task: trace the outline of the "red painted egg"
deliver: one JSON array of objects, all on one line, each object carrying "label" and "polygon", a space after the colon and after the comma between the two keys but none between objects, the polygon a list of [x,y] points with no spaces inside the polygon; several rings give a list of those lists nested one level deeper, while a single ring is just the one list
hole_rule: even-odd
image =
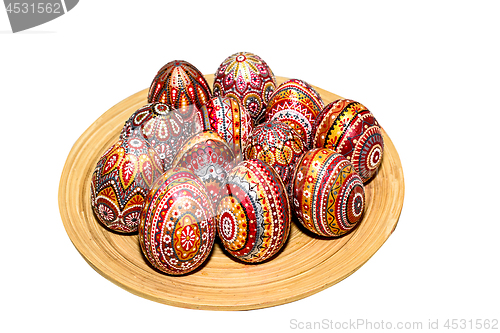
[{"label": "red painted egg", "polygon": [[226,177],[228,173],[234,165],[235,158],[231,149],[223,139],[215,131],[203,131],[190,138],[181,148],[174,160],[173,165],[186,168],[192,171],[205,185],[208,194],[214,204],[218,202],[220,188],[225,184]]},{"label": "red painted egg", "polygon": [[359,103],[348,99],[341,99],[327,105],[316,120],[315,129],[314,146],[329,148],[343,155],[350,161],[365,183],[375,175],[381,162],[383,153],[384,145],[381,129],[377,121],[372,114],[366,107]]},{"label": "red painted egg", "polygon": [[364,187],[361,179],[350,162],[346,158],[330,149],[322,148],[316,148],[305,153],[299,162],[294,175],[293,192],[294,196],[292,205],[296,216],[303,226],[309,230],[319,235],[329,237],[338,237],[346,234],[351,230],[361,221],[364,209],[365,201]]},{"label": "red painted egg", "polygon": [[275,120],[271,120],[254,128],[251,137],[245,150],[245,159],[258,159],[263,161],[274,168],[283,181],[287,189],[289,196],[291,196],[291,191],[292,179],[296,164],[300,158],[306,151],[306,147],[305,143],[299,135],[287,124],[283,122]]},{"label": "red painted egg", "polygon": [[165,170],[169,169],[172,165],[173,159],[182,146],[193,133],[187,124],[182,118],[180,114],[167,105],[162,103],[151,103],[137,110],[126,122],[120,134],[121,139],[129,137],[142,137],[157,151],[165,166]]},{"label": "red painted egg", "polygon": [[233,256],[242,261],[252,263],[262,262],[272,257],[281,249],[289,234],[291,214],[288,198],[282,181],[272,167],[257,159],[251,159],[240,163],[228,174],[226,188],[221,191],[221,197],[217,209],[217,227],[218,233],[226,250]]},{"label": "red painted egg", "polygon": [[212,96],[209,85],[201,72],[193,65],[187,61],[175,60],[168,63],[159,70],[152,83],[149,90],[148,99],[148,103],[159,102],[164,103],[169,105],[180,113],[184,120],[194,127],[195,132],[201,130],[201,125],[196,117],[196,110],[206,103]]},{"label": "red painted egg", "polygon": [[256,125],[264,118],[265,109],[269,99],[277,84],[273,73],[267,63],[257,55],[247,52],[238,52],[225,59],[221,64],[215,74],[213,92],[214,96],[227,96],[235,98],[240,104],[244,108],[248,111]]},{"label": "red painted egg", "polygon": [[214,220],[214,214],[209,197],[203,184],[191,171],[183,168],[172,168],[163,174],[154,184],[146,199],[140,216],[139,233],[139,241],[143,254],[153,267],[162,272],[173,275],[181,275],[191,272],[201,265],[208,257],[213,247],[216,231],[216,226]]},{"label": "red painted egg", "polygon": [[102,224],[112,230],[123,233],[132,233],[137,231],[139,220],[139,215],[145,198],[155,180],[160,177],[163,171],[163,163],[153,148],[144,140],[140,138],[130,138],[117,142],[106,151],[98,162],[91,179],[91,205],[96,216]]},{"label": "red painted egg", "polygon": [[249,113],[245,108],[241,108],[236,99],[228,97],[222,97],[218,96],[211,99],[200,109],[200,116],[203,120],[205,130],[212,130],[218,133],[229,145],[233,149],[233,153],[239,160],[248,139],[253,128],[253,123]]},{"label": "red painted egg", "polygon": [[266,109],[266,120],[278,120],[286,123],[300,135],[305,142],[308,148],[312,147],[313,137],[313,125],[316,117],[322,110],[324,105],[320,95],[316,92],[314,88],[304,81],[296,79],[290,79],[279,86],[272,95]]}]

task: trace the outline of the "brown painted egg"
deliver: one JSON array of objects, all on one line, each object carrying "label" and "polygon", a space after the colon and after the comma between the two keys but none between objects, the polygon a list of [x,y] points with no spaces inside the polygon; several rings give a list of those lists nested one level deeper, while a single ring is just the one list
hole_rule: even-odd
[{"label": "brown painted egg", "polygon": [[175,60],[168,63],[159,70],[152,83],[149,90],[148,99],[148,103],[159,102],[164,103],[169,105],[180,113],[184,120],[194,127],[193,134],[201,129],[201,125],[196,117],[196,110],[206,103],[212,96],[209,85],[201,72],[193,65],[187,61]]},{"label": "brown painted egg", "polygon": [[257,55],[247,52],[238,52],[225,59],[221,64],[215,74],[213,93],[214,96],[227,96],[235,98],[240,104],[244,108],[248,111],[255,124],[258,124],[264,117],[265,109],[269,99],[277,84],[273,73],[267,63]]},{"label": "brown painted egg", "polygon": [[163,171],[163,163],[153,148],[144,140],[140,138],[129,138],[117,142],[106,151],[98,162],[91,179],[91,205],[96,216],[102,224],[112,230],[123,233],[132,233],[137,231],[139,220],[139,215],[145,198],[155,180],[160,177]]},{"label": "brown painted egg", "polygon": [[233,149],[233,153],[239,160],[247,141],[253,128],[253,123],[249,113],[245,108],[241,108],[236,99],[228,97],[222,97],[218,96],[211,99],[200,109],[200,116],[203,120],[205,130],[212,130],[218,133],[229,145]]},{"label": "brown painted egg", "polygon": [[322,111],[324,104],[320,96],[313,87],[304,81],[296,79],[290,79],[279,86],[272,95],[266,109],[266,120],[278,120],[286,123],[300,135],[305,142],[308,148],[312,147],[313,137],[313,126],[316,116]]},{"label": "brown painted egg", "polygon": [[300,158],[306,151],[306,147],[305,143],[299,135],[287,124],[283,122],[274,120],[256,126],[252,132],[251,138],[245,150],[245,159],[258,159],[263,161],[274,168],[283,181],[287,189],[289,196],[291,196],[292,179],[296,164]]},{"label": "brown painted egg", "polygon": [[352,164],[363,180],[365,182],[374,176],[381,162],[383,153],[384,145],[381,129],[377,121],[372,114],[366,107],[359,103],[348,99],[341,99],[327,105],[316,120],[314,143],[315,147],[322,147],[329,148],[345,156]]},{"label": "brown painted egg", "polygon": [[186,124],[179,113],[167,105],[162,103],[151,103],[137,110],[126,122],[121,132],[120,137],[122,139],[129,137],[143,137],[156,150],[163,161],[166,170],[172,166],[173,159],[182,146],[193,133]]},{"label": "brown painted egg", "polygon": [[215,205],[218,201],[220,189],[225,183],[226,177],[228,173],[234,165],[235,158],[231,149],[223,139],[215,131],[203,131],[190,138],[181,148],[174,160],[173,165],[186,168],[192,171],[204,183],[211,201]]},{"label": "brown painted egg", "polygon": [[152,266],[162,272],[173,275],[181,275],[191,272],[201,265],[208,257],[213,247],[216,231],[216,226],[214,220],[214,214],[209,197],[203,184],[191,171],[183,168],[172,168],[163,174],[154,184],[146,199],[140,216],[139,233],[139,240],[143,254]]},{"label": "brown painted egg", "polygon": [[282,181],[272,167],[257,159],[252,159],[241,162],[231,171],[227,179],[226,188],[222,190],[222,194],[217,209],[217,230],[225,249],[233,256],[244,262],[255,263],[262,262],[272,257],[281,249],[289,234],[291,214],[288,198]]},{"label": "brown painted egg", "polygon": [[364,209],[365,201],[364,187],[361,179],[350,162],[346,158],[330,149],[322,148],[316,148],[305,153],[300,161],[295,171],[293,189],[294,197],[292,206],[299,221],[309,230],[319,235],[329,237],[338,237],[346,234],[351,230],[361,221]]}]

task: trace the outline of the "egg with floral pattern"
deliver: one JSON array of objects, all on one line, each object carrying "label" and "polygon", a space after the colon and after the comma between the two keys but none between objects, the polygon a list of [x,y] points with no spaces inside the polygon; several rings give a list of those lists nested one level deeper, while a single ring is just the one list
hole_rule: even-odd
[{"label": "egg with floral pattern", "polygon": [[315,147],[322,147],[329,148],[343,155],[351,162],[358,173],[365,183],[371,179],[376,173],[381,163],[384,149],[383,135],[379,124],[371,112],[364,106],[360,103],[347,99],[340,99],[327,105],[317,118],[315,124],[315,132],[314,143]]},{"label": "egg with floral pattern", "polygon": [[173,165],[186,168],[192,171],[205,185],[208,194],[214,204],[218,202],[219,193],[221,188],[225,183],[226,177],[228,173],[234,165],[235,159],[234,155],[231,149],[223,139],[215,131],[203,131],[191,137],[181,148],[174,160]]},{"label": "egg with floral pattern", "polygon": [[95,215],[101,224],[114,231],[122,233],[133,233],[137,231],[139,220],[139,215],[145,198],[155,180],[160,177],[163,171],[163,162],[153,148],[144,140],[140,138],[127,138],[112,145],[100,158],[92,175],[90,187],[91,199],[91,205]]},{"label": "egg with floral pattern", "polygon": [[238,160],[242,160],[241,156],[252,131],[253,127],[253,122],[248,111],[244,108],[242,108],[236,99],[229,97],[222,97],[218,96],[211,99],[202,107],[199,113],[203,123],[204,129],[208,130],[212,130],[218,133],[229,145],[232,149],[235,156]]},{"label": "egg with floral pattern", "polygon": [[314,137],[313,128],[314,122],[318,114],[322,111],[324,104],[320,96],[313,87],[304,81],[296,79],[291,79],[281,84],[273,93],[266,109],[266,121],[272,120],[278,120],[286,123],[300,135],[305,142],[308,148],[312,147],[313,137]]},{"label": "egg with floral pattern", "polygon": [[294,197],[292,205],[296,216],[302,225],[312,232],[321,236],[332,237],[343,236],[353,229],[361,220],[363,215],[365,202],[365,193],[362,180],[355,170],[352,164],[343,156],[330,149],[322,148],[316,148],[305,153],[299,162],[294,175],[293,192]]},{"label": "egg with floral pattern", "polygon": [[235,98],[240,103],[241,107],[248,111],[255,124],[260,123],[263,119],[267,103],[277,84],[273,72],[264,60],[255,54],[247,52],[238,52],[225,59],[219,66],[215,75],[213,90],[213,96],[226,96]]},{"label": "egg with floral pattern", "polygon": [[191,272],[200,266],[209,256],[213,247],[216,231],[216,227],[214,219],[214,212],[204,185],[189,169],[175,167],[165,172],[154,184],[146,199],[140,216],[139,233],[139,242],[144,256],[154,268],[164,273],[172,275],[182,275]]},{"label": "egg with floral pattern", "polygon": [[178,111],[163,103],[152,103],[142,107],[131,115],[131,117],[125,122],[120,135],[121,139],[133,136],[144,138],[156,150],[163,161],[166,170],[172,166],[173,159],[182,146],[193,133],[191,129]]},{"label": "egg with floral pattern", "polygon": [[293,173],[295,169],[296,164],[300,158],[306,151],[306,147],[305,143],[299,135],[287,124],[283,122],[275,120],[270,121],[256,126],[252,132],[251,138],[246,147],[244,155],[246,159],[258,159],[263,161],[274,168],[283,181],[290,197],[292,194],[291,189]]},{"label": "egg with floral pattern", "polygon": [[267,260],[276,255],[285,243],[288,237],[290,228],[291,212],[287,194],[280,178],[273,168],[258,159],[250,159],[239,163],[228,175],[226,186],[221,190],[221,197],[217,209],[217,230],[223,245],[229,254],[244,262],[253,263],[259,263]]},{"label": "egg with floral pattern", "polygon": [[167,104],[178,111],[184,120],[193,127],[193,132],[197,132],[201,130],[201,125],[198,118],[196,118],[197,110],[209,100],[212,96],[211,89],[202,73],[193,65],[187,61],[179,60],[175,60],[168,63],[160,69],[151,84],[148,95],[148,103],[159,102]]}]

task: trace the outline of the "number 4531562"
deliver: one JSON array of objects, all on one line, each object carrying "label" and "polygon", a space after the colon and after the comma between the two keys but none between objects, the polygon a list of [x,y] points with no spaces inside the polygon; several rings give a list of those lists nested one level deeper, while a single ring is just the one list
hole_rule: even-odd
[{"label": "number 4531562", "polygon": [[40,14],[45,13],[50,14],[52,13],[57,14],[61,14],[61,3],[36,3],[38,4],[32,3],[31,4],[25,3],[9,3],[6,9],[8,13],[13,13],[17,14],[20,13],[24,14],[31,13],[38,13]]},{"label": "number 4531562", "polygon": [[488,330],[489,329],[493,329],[498,330],[499,328],[497,319],[491,319],[493,320],[485,319],[479,319],[475,320],[469,319],[470,320],[462,319],[449,319],[445,321],[444,327],[448,329],[474,329],[479,330],[484,329]]}]

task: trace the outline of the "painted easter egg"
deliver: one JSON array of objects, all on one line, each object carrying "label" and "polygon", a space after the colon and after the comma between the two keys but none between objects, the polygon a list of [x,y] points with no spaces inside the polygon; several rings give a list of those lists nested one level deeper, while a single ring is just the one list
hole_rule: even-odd
[{"label": "painted easter egg", "polygon": [[258,56],[248,52],[239,52],[230,56],[223,61],[215,74],[213,92],[214,96],[227,96],[235,98],[240,104],[244,108],[248,111],[256,125],[264,118],[264,114],[267,103],[277,84],[274,75],[272,71],[265,61]]},{"label": "painted easter egg", "polygon": [[296,79],[290,79],[279,86],[272,95],[266,109],[266,120],[278,120],[286,123],[300,135],[306,143],[308,148],[312,147],[313,137],[313,127],[316,116],[322,111],[324,104],[320,96],[313,87],[304,81]]},{"label": "painted easter egg", "polygon": [[187,61],[175,60],[168,63],[160,69],[151,84],[148,95],[148,103],[159,102],[167,104],[178,110],[184,120],[194,127],[195,132],[201,130],[199,120],[196,116],[196,111],[210,99],[212,95],[209,85],[201,72],[193,65]]},{"label": "painted easter egg", "polygon": [[316,148],[305,153],[297,166],[294,176],[293,190],[294,196],[292,207],[299,221],[309,230],[319,235],[329,237],[338,237],[346,234],[360,222],[364,211],[365,197],[363,182],[352,165],[346,158],[330,149],[322,148]]},{"label": "painted easter egg", "polygon": [[165,273],[173,275],[181,275],[191,272],[201,265],[208,257],[213,247],[216,231],[216,226],[214,220],[214,212],[204,185],[191,171],[184,168],[172,168],[164,173],[154,184],[146,199],[140,216],[139,233],[139,241],[143,254],[153,267]]},{"label": "painted easter egg", "polygon": [[173,159],[182,146],[193,133],[178,111],[174,110],[166,104],[162,103],[151,103],[141,108],[132,114],[123,127],[120,136],[121,139],[129,137],[143,137],[158,153],[160,157],[164,162],[165,170],[169,169],[172,165]]},{"label": "painted easter egg", "polygon": [[228,172],[232,169],[235,158],[231,149],[223,139],[216,132],[207,130],[196,134],[187,141],[181,148],[174,159],[173,165],[186,168],[192,171],[205,185],[208,194],[214,204],[218,202],[219,193],[221,188],[225,183]]},{"label": "painted easter egg", "polygon": [[253,122],[248,111],[240,106],[236,99],[229,97],[222,97],[218,96],[211,99],[200,109],[200,116],[203,120],[204,129],[216,131],[229,145],[232,148],[235,155],[239,160],[248,139],[253,128]]},{"label": "painted easter egg", "polygon": [[274,168],[283,181],[291,198],[292,193],[291,189],[293,173],[296,165],[300,158],[306,151],[306,147],[305,143],[299,135],[287,124],[283,122],[275,120],[261,124],[254,128],[244,154],[246,159],[258,159],[263,161]]},{"label": "painted easter egg", "polygon": [[252,263],[262,262],[272,257],[281,249],[289,234],[291,214],[288,198],[282,181],[272,167],[257,159],[253,159],[240,162],[228,175],[226,187],[221,192],[221,197],[217,209],[217,230],[225,249],[233,256],[242,261]]},{"label": "painted easter egg", "polygon": [[316,119],[314,143],[315,147],[322,147],[329,148],[345,156],[352,164],[363,180],[365,182],[374,176],[380,165],[382,160],[384,145],[381,129],[377,121],[373,115],[366,107],[359,103],[348,99],[340,99],[327,105]]},{"label": "painted easter egg", "polygon": [[98,162],[91,178],[91,205],[96,216],[102,224],[112,230],[123,233],[132,233],[137,231],[139,220],[139,215],[145,198],[155,180],[160,177],[163,171],[163,162],[153,148],[144,140],[140,138],[129,138],[117,142],[106,151]]}]

